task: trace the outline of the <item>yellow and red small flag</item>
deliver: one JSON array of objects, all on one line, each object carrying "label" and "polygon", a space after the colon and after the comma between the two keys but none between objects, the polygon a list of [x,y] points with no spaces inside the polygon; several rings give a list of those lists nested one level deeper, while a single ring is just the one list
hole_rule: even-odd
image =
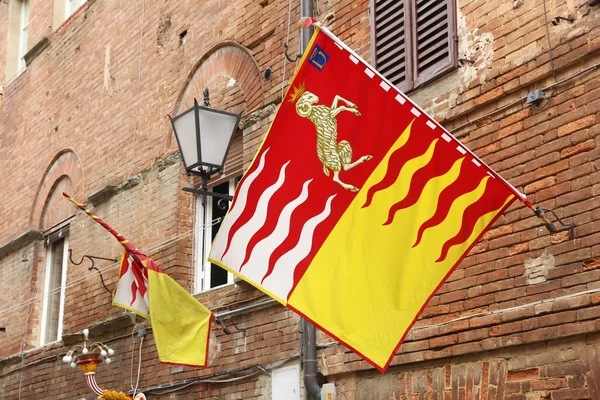
[{"label": "yellow and red small flag", "polygon": [[157,350],[160,361],[165,363],[194,366],[207,366],[208,351],[211,323],[214,315],[142,252],[105,222],[68,194],[63,192],[63,196],[68,199],[116,237],[120,244],[125,248],[121,260],[120,278],[113,293],[113,304],[134,312],[145,318],[150,320]]},{"label": "yellow and red small flag", "polygon": [[149,319],[149,306],[148,283],[148,270],[140,264],[130,251],[125,250],[121,256],[120,265],[119,279],[113,292],[113,305],[115,305],[136,313],[144,318]]},{"label": "yellow and red small flag", "polygon": [[516,198],[525,198],[335,36],[324,28],[316,30],[284,99],[257,155],[237,188],[234,201],[215,239],[209,258],[297,312],[362,356],[382,372],[388,367],[394,354],[430,298],[483,234]]}]

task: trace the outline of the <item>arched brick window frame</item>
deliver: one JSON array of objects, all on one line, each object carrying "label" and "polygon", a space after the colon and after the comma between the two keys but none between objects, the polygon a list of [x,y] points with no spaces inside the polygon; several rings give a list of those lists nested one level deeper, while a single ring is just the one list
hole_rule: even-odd
[{"label": "arched brick window frame", "polygon": [[[229,111],[236,112],[243,111],[244,115],[248,115],[264,105],[263,81],[258,65],[248,50],[236,42],[230,41],[225,41],[215,45],[202,56],[191,70],[173,108],[172,115],[176,115],[192,106],[195,97],[201,103],[203,99],[203,89],[209,87],[212,107],[225,108]],[[222,95],[223,82],[234,82],[240,89],[238,94],[241,98],[234,105],[231,98]],[[168,135],[166,147],[170,153],[178,148],[171,130]]]},{"label": "arched brick window frame", "polygon": [[[71,149],[65,149],[55,155],[49,164],[39,184],[30,215],[29,226],[37,229],[45,233],[44,244],[38,243],[35,250],[34,265],[32,273],[31,297],[37,297],[45,290],[48,255],[48,245],[54,237],[68,231],[65,227],[56,230],[57,226],[75,214],[76,209],[67,201],[60,198],[62,192],[67,191],[77,198],[83,198],[84,193],[83,174],[80,161],[77,155]],[[26,340],[28,347],[35,347],[39,345],[43,334],[41,325],[44,313],[44,300],[36,302],[29,311],[29,320],[27,325]],[[54,228],[52,234],[48,234],[51,228]],[[64,303],[64,296],[60,301]],[[59,323],[62,329],[62,322]]]},{"label": "arched brick window frame", "polygon": [[[45,211],[50,201],[55,199],[49,199],[49,195],[60,196],[59,191],[53,191],[56,185],[66,185],[66,177],[70,183],[69,185],[74,193],[70,193],[77,198],[83,198],[84,193],[83,174],[80,161],[77,155],[69,148],[58,153],[49,164],[39,185],[30,215],[29,225],[43,231],[52,226],[54,218],[44,218]],[[74,208],[65,201],[65,210],[69,207],[74,215]],[[61,215],[67,211],[57,211]],[[55,218],[61,218],[58,214]],[[51,226],[43,226],[49,224]]]}]

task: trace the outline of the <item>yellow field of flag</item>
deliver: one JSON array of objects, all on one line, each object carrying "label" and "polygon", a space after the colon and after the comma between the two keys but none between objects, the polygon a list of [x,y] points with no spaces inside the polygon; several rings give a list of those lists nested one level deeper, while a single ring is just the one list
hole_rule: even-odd
[{"label": "yellow field of flag", "polygon": [[150,258],[142,262],[148,271],[150,320],[159,357],[161,362],[174,364],[194,366],[207,366],[207,361],[211,322],[214,315],[188,292],[169,276],[157,267]]},{"label": "yellow field of flag", "polygon": [[140,251],[110,226],[83,205],[66,193],[62,194],[117,238],[120,244],[125,248],[121,261],[120,278],[113,294],[113,304],[124,308],[150,320],[159,359],[163,363],[203,367],[207,365],[211,323],[214,315],[188,292],[169,276],[150,258]]}]

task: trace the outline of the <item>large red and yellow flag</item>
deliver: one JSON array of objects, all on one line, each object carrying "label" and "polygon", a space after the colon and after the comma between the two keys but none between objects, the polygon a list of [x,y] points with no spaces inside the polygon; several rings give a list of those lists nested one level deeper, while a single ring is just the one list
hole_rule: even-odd
[{"label": "large red and yellow flag", "polygon": [[210,261],[219,264],[297,312],[351,348],[384,372],[406,334],[429,299],[486,230],[516,198],[525,198],[327,30],[317,29],[257,156],[238,186],[233,204],[211,248]]},{"label": "large red and yellow flag", "polygon": [[139,250],[109,225],[63,191],[63,195],[112,234],[125,249],[121,261],[120,278],[113,293],[113,304],[134,312],[150,320],[157,350],[160,361],[165,363],[194,366],[207,366],[208,351],[211,323],[214,315],[160,268],[154,261]]}]

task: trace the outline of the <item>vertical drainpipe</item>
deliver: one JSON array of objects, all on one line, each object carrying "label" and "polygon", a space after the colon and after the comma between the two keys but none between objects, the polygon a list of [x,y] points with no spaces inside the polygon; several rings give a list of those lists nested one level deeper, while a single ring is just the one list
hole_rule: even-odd
[{"label": "vertical drainpipe", "polygon": [[[317,374],[316,329],[309,321],[302,319],[301,324],[302,357],[304,386],[310,396],[315,399],[320,400],[321,396],[321,388],[317,381]],[[301,30],[300,45],[300,52],[304,53],[314,31],[314,27]],[[313,7],[312,0],[300,0],[301,4],[301,17],[313,17]]]},{"label": "vertical drainpipe", "polygon": [[302,357],[304,385],[309,395],[318,400],[321,399],[321,388],[317,381],[317,375],[316,328],[308,321],[304,319],[301,319],[302,341]]}]

